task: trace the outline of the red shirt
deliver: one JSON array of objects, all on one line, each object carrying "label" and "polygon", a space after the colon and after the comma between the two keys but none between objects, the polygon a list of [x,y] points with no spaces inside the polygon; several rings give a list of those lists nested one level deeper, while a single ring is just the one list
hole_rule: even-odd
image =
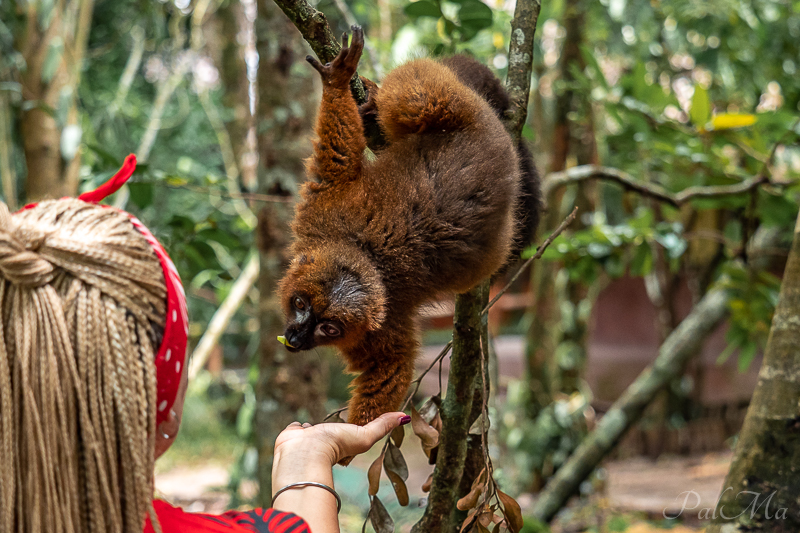
[{"label": "red shirt", "polygon": [[[188,513],[161,500],[154,500],[153,505],[163,533],[312,533],[305,522],[297,515],[272,509],[258,509],[246,512],[229,511],[221,515],[211,515],[196,513]],[[155,533],[148,516],[143,533]]]}]

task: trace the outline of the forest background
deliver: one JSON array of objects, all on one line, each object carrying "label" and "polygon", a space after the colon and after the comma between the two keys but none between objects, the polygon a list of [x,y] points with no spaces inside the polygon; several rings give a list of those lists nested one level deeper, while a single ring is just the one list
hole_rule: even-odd
[{"label": "forest background", "polygon": [[[511,494],[542,491],[534,506],[525,509],[526,526],[550,520],[573,492],[593,493],[590,473],[644,412],[665,428],[679,427],[697,414],[686,363],[720,321],[726,321],[726,347],[719,358],[735,357],[742,370],[759,363],[767,343],[798,211],[800,68],[800,1],[690,0],[559,0],[542,4],[535,36],[529,112],[523,131],[541,173],[547,208],[539,232],[542,241],[576,205],[578,217],[511,288],[508,296],[523,295],[523,303],[496,320],[492,331],[524,335],[523,375],[503,385],[501,397],[488,403],[489,437],[498,483]],[[278,431],[294,419],[317,422],[346,402],[348,377],[334,355],[321,350],[289,358],[274,338],[283,329],[273,287],[284,265],[292,203],[303,176],[320,89],[314,71],[302,60],[310,50],[295,26],[272,0],[189,1],[0,0],[0,177],[3,201],[13,208],[43,197],[71,196],[103,183],[131,152],[140,162],[133,181],[110,202],[139,216],[165,245],[178,266],[189,296],[197,410],[185,426],[178,457],[235,456],[230,479],[231,505],[268,503],[271,446]],[[322,0],[316,4],[337,35],[356,22],[365,28],[368,45],[359,73],[377,81],[393,66],[413,57],[469,52],[505,79],[515,2],[467,0]],[[586,378],[588,343],[596,300],[613,278],[643,279],[664,361],[599,418]],[[798,391],[771,384],[773,404],[795,405],[776,419],[796,418]],[[450,329],[431,328],[425,343],[447,341]],[[389,509],[401,523],[413,523],[421,512]],[[688,315],[676,305],[681,288],[688,289],[692,306]],[[800,363],[783,353],[785,374],[800,371]],[[245,480],[256,480],[260,491],[240,491]],[[608,412],[625,413],[624,422],[612,424]],[[353,506],[374,508],[366,494]],[[493,392],[497,389],[496,366],[489,366]],[[799,491],[785,489],[784,496],[795,503]],[[209,358],[213,375],[199,370]],[[220,444],[215,433],[234,435]]]}]

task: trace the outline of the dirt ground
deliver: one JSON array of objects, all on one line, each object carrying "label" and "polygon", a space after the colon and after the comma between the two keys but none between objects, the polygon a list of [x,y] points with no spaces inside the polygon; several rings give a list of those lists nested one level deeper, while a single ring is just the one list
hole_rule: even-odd
[{"label": "dirt ground", "polygon": [[[606,513],[631,512],[643,519],[658,520],[678,517],[684,525],[671,531],[695,532],[707,524],[697,518],[703,509],[714,507],[731,460],[731,453],[718,453],[695,457],[667,457],[654,461],[638,458],[606,463],[607,481],[602,494],[598,496]],[[229,465],[213,464],[200,467],[180,466],[156,476],[156,489],[161,497],[192,512],[220,513],[227,509],[230,499],[226,489]],[[419,489],[430,468],[426,465],[409,464],[411,474],[408,482],[412,505],[423,495]],[[337,482],[344,475],[350,480],[360,477],[366,482],[366,471],[372,458],[369,454],[354,462],[345,473],[337,473]],[[642,523],[630,523],[623,529],[615,530],[636,533],[661,530]],[[242,496],[252,496],[256,489],[253,483],[243,483]],[[533,496],[525,495],[518,498],[523,510],[532,504]],[[359,487],[355,486],[348,490],[353,498],[357,498]],[[555,529],[579,531],[562,525]]]}]

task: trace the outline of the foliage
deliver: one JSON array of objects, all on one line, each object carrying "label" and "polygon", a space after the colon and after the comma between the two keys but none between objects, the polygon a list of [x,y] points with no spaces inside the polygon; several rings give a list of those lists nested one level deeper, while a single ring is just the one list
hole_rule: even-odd
[{"label": "foliage", "polygon": [[[653,248],[658,245],[664,248],[670,261],[670,267],[676,271],[680,265],[679,260],[687,248],[682,226],[679,222],[656,222],[653,210],[641,206],[634,215],[623,224],[610,225],[606,223],[605,214],[601,212],[595,212],[592,216],[592,224],[581,230],[559,236],[543,254],[542,259],[562,262],[567,265],[570,278],[589,284],[595,283],[602,272],[613,278],[618,278],[628,273],[632,276],[646,276],[653,270]],[[533,254],[533,250],[524,252],[523,257]]]},{"label": "foliage", "polygon": [[535,474],[541,472],[549,476],[562,465],[584,436],[586,429],[587,410],[591,410],[591,393],[587,391],[557,398],[554,402],[545,407],[535,419],[530,419],[525,412],[531,394],[523,382],[512,382],[508,387],[506,401],[501,417],[498,438],[508,456],[503,458],[502,465],[514,465],[511,472],[504,466],[498,475],[501,482],[512,483],[515,492],[522,491],[536,483]]},{"label": "foliage", "polygon": [[725,274],[720,284],[731,294],[729,328],[725,335],[729,345],[719,356],[718,362],[724,362],[735,349],[739,349],[738,366],[740,371],[745,373],[758,351],[763,352],[766,345],[772,319],[778,300],[781,280],[773,274],[748,268],[736,263],[730,263],[723,268]]}]

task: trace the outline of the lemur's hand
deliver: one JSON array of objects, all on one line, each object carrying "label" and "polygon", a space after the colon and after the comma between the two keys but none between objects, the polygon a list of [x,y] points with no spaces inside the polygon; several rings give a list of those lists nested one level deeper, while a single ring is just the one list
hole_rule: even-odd
[{"label": "lemur's hand", "polygon": [[364,48],[364,37],[362,28],[355,25],[351,28],[353,32],[350,46],[348,46],[348,37],[347,33],[343,34],[342,43],[342,48],[336,58],[330,63],[323,65],[316,59],[311,56],[307,56],[306,59],[320,74],[324,84],[336,87],[345,87],[349,85],[351,79],[355,73]]}]

